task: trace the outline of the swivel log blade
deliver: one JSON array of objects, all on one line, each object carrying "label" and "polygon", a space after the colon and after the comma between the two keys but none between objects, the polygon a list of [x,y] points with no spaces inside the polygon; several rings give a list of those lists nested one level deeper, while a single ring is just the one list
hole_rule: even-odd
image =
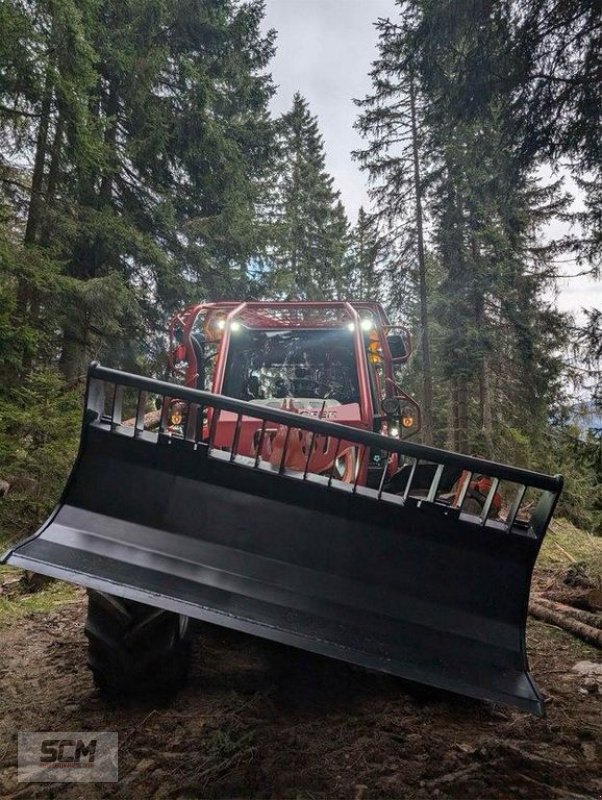
[{"label": "swivel log blade", "polygon": [[[10,564],[426,684],[543,714],[543,701],[528,671],[525,649],[525,628],[531,571],[561,487],[561,479],[415,445],[333,423],[155,381],[91,365],[80,454],[58,509],[40,531],[4,556]],[[278,467],[261,458],[262,441],[282,426],[310,437],[328,437],[357,452],[356,479]],[[375,450],[382,454],[384,470],[391,454],[408,464],[401,493],[392,493],[383,478],[377,490],[357,485],[362,460]],[[480,516],[462,510],[467,493],[463,488],[452,501],[441,492],[445,474],[454,468],[468,480],[472,474],[488,475],[492,489]],[[159,431],[144,431],[139,403],[134,425],[121,424],[120,394],[124,388],[164,397]],[[212,431],[220,414],[233,418],[231,448],[213,446]],[[504,480],[518,489],[507,499],[505,519],[491,516],[492,499]],[[412,488],[413,464],[436,464],[427,490]],[[175,399],[185,407],[185,421],[176,431],[169,429],[165,407]],[[526,517],[525,491],[537,492],[538,501]],[[103,392],[113,387],[111,411],[106,415]]]}]

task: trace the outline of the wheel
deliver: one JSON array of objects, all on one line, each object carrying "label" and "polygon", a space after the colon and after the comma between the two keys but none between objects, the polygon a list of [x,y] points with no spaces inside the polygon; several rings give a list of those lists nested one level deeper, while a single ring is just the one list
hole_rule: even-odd
[{"label": "wheel", "polygon": [[190,657],[190,644],[186,637],[189,621],[186,617],[137,602],[116,597],[105,593],[88,590],[88,610],[85,632],[88,639],[88,664],[93,674],[95,684],[104,696],[117,698],[153,696],[169,697],[183,687],[187,679]]}]

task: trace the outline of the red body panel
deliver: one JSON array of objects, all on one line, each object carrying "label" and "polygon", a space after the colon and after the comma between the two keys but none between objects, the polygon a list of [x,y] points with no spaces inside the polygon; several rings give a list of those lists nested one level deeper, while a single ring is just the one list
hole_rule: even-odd
[{"label": "red body panel", "polygon": [[[217,349],[211,384],[205,387],[217,394],[223,393],[231,337],[235,326],[261,331],[282,330],[340,329],[346,326],[352,334],[360,402],[330,405],[325,402],[321,408],[305,408],[294,400],[282,399],[282,408],[368,430],[378,429],[383,418],[380,408],[381,397],[396,397],[411,405],[419,420],[419,410],[415,402],[396,386],[393,374],[393,363],[386,336],[393,327],[379,303],[334,301],[322,302],[299,301],[293,302],[242,302],[227,301],[191,306],[174,316],[169,325],[170,343],[168,363],[174,377],[189,386],[196,387],[204,365],[199,365],[192,336],[201,336],[204,344]],[[352,480],[366,481],[367,459],[355,452],[348,443],[336,441],[309,441],[299,432],[298,441],[281,442],[283,430],[265,431],[261,438],[261,423],[253,417],[251,407],[249,417],[238,418],[223,411],[216,422],[207,421],[214,446],[229,450],[236,436],[238,454],[258,457],[281,469],[294,469],[318,473],[332,471],[335,466]],[[370,320],[370,339],[378,349],[380,371],[371,367],[362,321]],[[401,328],[408,357],[411,345],[408,332]]]}]

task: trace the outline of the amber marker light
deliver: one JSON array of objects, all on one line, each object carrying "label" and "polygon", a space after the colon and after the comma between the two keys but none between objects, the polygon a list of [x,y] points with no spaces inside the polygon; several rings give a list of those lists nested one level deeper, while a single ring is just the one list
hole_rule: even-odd
[{"label": "amber marker light", "polygon": [[182,422],[183,417],[181,408],[177,406],[173,406],[170,412],[170,424],[175,426],[179,426]]}]

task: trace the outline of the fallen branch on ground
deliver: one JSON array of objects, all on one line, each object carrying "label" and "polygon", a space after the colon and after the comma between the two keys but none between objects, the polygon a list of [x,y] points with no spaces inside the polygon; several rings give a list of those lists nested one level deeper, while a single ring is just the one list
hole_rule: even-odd
[{"label": "fallen branch on ground", "polygon": [[567,789],[561,789],[542,782],[535,779],[522,773],[516,773],[516,776],[531,784],[545,790],[547,794],[551,794],[560,797],[565,798],[565,800],[587,800],[587,796],[573,792]]},{"label": "fallen branch on ground", "polygon": [[533,599],[533,601],[548,608],[550,608],[560,613],[566,614],[583,623],[595,628],[602,628],[602,615],[559,602],[537,595]]},{"label": "fallen branch on ground", "polygon": [[602,649],[602,630],[580,621],[556,608],[549,607],[533,599],[529,605],[529,613],[537,619],[556,625],[566,631],[588,643]]}]

